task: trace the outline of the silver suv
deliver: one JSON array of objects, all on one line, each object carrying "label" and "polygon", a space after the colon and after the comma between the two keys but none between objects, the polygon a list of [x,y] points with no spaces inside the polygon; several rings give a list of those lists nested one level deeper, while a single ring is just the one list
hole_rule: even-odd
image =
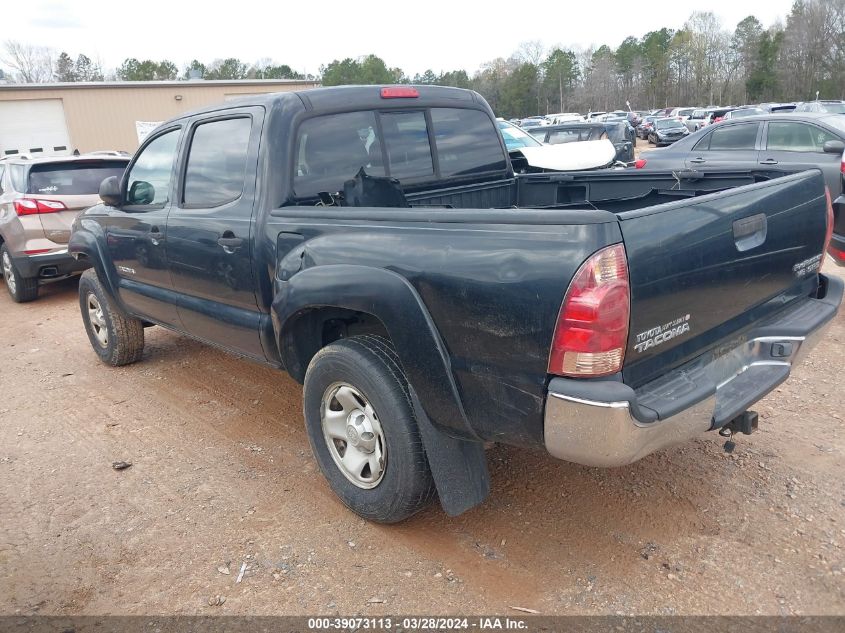
[{"label": "silver suv", "polygon": [[39,284],[78,274],[88,266],[83,262],[78,262],[68,255],[67,246],[72,223],[81,210],[99,203],[98,191],[101,181],[110,176],[121,176],[130,158],[118,152],[100,152],[79,156],[45,157],[31,158],[25,155],[11,156],[0,159],[0,270],[11,298],[18,303],[37,299]]}]

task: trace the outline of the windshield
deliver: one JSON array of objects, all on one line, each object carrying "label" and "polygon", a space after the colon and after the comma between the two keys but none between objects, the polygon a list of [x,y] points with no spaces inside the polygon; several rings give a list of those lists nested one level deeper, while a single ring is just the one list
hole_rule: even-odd
[{"label": "windshield", "polygon": [[525,147],[540,147],[544,145],[532,136],[516,126],[506,122],[500,121],[498,123],[508,151]]},{"label": "windshield", "polygon": [[122,177],[127,161],[79,161],[68,163],[49,163],[33,165],[30,169],[26,193],[35,194],[58,195],[85,195],[98,194],[101,182],[110,176]]},{"label": "windshield", "polygon": [[845,114],[845,103],[826,103],[821,105],[825,112],[839,114]]},{"label": "windshield", "polygon": [[681,128],[685,127],[681,122],[675,119],[661,119],[656,121],[656,126],[658,129]]},{"label": "windshield", "polygon": [[686,109],[682,109],[677,112],[678,117],[679,116],[689,116],[694,113],[694,109],[690,108]]},{"label": "windshield", "polygon": [[736,118],[756,115],[765,114],[764,110],[757,108],[748,108],[746,109],[735,110],[731,112],[731,118]]}]

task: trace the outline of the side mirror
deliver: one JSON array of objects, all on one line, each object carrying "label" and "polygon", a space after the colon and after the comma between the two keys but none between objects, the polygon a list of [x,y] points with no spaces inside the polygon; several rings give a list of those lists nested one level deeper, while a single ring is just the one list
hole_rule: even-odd
[{"label": "side mirror", "polygon": [[112,207],[120,207],[121,201],[120,180],[115,176],[111,176],[102,181],[99,188],[99,196],[103,202],[105,204]]},{"label": "side mirror", "polygon": [[823,152],[828,153],[842,154],[845,150],[845,142],[838,140],[830,140],[825,142],[823,146]]}]

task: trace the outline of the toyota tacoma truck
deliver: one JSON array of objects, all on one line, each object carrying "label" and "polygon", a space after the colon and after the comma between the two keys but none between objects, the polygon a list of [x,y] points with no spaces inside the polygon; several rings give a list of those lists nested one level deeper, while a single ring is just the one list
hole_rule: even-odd
[{"label": "toyota tacoma truck", "polygon": [[590,466],[612,467],[631,463],[659,449],[713,431],[750,433],[757,425],[750,406],[784,381],[838,311],[844,284],[819,272],[833,225],[830,201],[820,171],[645,172],[621,170],[515,176],[493,114],[485,100],[473,91],[433,86],[365,86],[328,88],[253,97],[181,116],[158,127],[140,147],[122,177],[105,179],[99,189],[103,203],[86,210],[74,224],[68,250],[92,266],[79,281],[80,314],[93,349],[102,361],[115,367],[142,360],[145,327],[162,326],[287,372],[303,385],[304,420],[314,457],[332,489],[347,507],[371,521],[397,522],[419,511],[435,494],[448,514],[458,514],[483,501],[490,491],[484,445],[497,442],[545,450],[554,457]]}]

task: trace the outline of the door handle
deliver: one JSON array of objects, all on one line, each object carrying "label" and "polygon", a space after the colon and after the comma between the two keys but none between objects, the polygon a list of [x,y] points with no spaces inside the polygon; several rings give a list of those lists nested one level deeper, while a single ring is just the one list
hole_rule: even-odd
[{"label": "door handle", "polygon": [[152,226],[149,233],[151,243],[155,246],[158,246],[160,242],[164,239],[164,235],[157,226]]},{"label": "door handle", "polygon": [[777,165],[778,161],[774,159],[770,158],[767,159],[759,162],[762,165]]},{"label": "door handle", "polygon": [[235,235],[228,230],[222,237],[217,240],[218,245],[222,246],[224,251],[229,254],[231,254],[243,244],[243,239],[233,236]]},{"label": "door handle", "polygon": [[690,163],[699,164],[706,162],[706,159],[698,157],[699,158],[690,159]]}]

